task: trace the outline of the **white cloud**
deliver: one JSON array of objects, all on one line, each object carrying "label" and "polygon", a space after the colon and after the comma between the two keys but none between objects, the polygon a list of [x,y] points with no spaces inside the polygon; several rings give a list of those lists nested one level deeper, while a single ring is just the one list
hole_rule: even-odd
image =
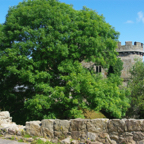
[{"label": "white cloud", "polygon": [[137,22],[138,22],[142,21],[144,24],[144,13],[141,11],[137,13],[138,15]]},{"label": "white cloud", "polygon": [[133,21],[129,20],[127,20],[126,23],[135,23]]}]

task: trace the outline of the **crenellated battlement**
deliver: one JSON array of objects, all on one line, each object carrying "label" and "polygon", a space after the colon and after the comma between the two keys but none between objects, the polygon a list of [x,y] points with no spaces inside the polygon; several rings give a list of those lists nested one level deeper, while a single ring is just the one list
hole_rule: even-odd
[{"label": "crenellated battlement", "polygon": [[117,52],[142,52],[143,54],[143,43],[138,42],[134,42],[134,45],[132,45],[132,41],[127,41],[126,40],[125,45],[121,45],[121,42],[118,42],[118,45]]}]

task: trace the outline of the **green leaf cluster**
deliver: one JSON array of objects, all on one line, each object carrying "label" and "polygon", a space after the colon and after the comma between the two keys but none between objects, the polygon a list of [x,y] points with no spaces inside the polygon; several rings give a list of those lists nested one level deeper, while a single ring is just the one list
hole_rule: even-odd
[{"label": "green leaf cluster", "polygon": [[121,72],[123,68],[123,63],[121,59],[119,58],[118,57],[116,61],[112,66],[111,64],[108,70],[108,76],[110,76],[112,74],[116,75],[120,77],[121,76]]},{"label": "green leaf cluster", "polygon": [[143,106],[144,100],[144,88],[143,90],[144,82],[144,64],[141,59],[135,59],[135,63],[132,67],[130,71],[131,77],[130,81],[129,79],[128,87],[129,87],[131,91],[131,96],[130,94],[129,98],[131,101],[130,105],[132,106],[128,109],[128,110],[126,114],[127,117],[144,118],[143,113],[144,115],[144,104]]}]

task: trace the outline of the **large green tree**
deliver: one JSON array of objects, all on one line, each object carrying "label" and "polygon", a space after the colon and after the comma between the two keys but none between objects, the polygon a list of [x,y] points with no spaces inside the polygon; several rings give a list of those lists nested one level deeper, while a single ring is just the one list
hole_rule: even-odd
[{"label": "large green tree", "polygon": [[[55,0],[28,0],[20,3],[16,6],[10,8],[6,17],[5,23],[0,25],[0,107],[4,110],[9,110],[15,122],[23,123],[27,120],[30,120],[46,118],[75,118],[79,117],[84,118],[81,108],[92,109],[98,111],[105,109],[110,112],[114,116],[119,118],[126,113],[125,112],[129,105],[129,101],[127,97],[129,91],[121,91],[118,86],[122,82],[118,77],[114,76],[104,80],[100,75],[96,75],[93,71],[91,73],[87,68],[82,67],[81,62],[84,60],[88,62],[92,61],[105,67],[108,67],[116,62],[117,56],[116,50],[119,33],[115,31],[113,27],[105,21],[104,17],[96,12],[85,7],[81,11],[74,10],[72,6]],[[24,86],[18,89],[22,91],[17,92],[13,89],[17,86]],[[85,98],[87,102],[83,102]]]}]

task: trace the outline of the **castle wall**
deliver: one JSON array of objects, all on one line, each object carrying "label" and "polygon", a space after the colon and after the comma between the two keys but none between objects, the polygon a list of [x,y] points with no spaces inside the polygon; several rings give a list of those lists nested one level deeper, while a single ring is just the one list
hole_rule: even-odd
[{"label": "castle wall", "polygon": [[[0,112],[0,134],[5,136],[6,139],[7,134],[11,135],[14,137],[15,134],[18,138],[18,136],[22,136],[25,133],[29,134],[31,137],[36,136],[40,137],[44,137],[49,141],[56,143],[60,142],[62,144],[78,144],[82,143],[93,144],[142,144],[144,143],[144,119],[109,119],[105,118],[91,119],[79,119],[81,118],[75,119],[66,120],[54,119],[44,119],[40,121],[39,120],[33,121],[27,121],[25,126],[19,125],[17,125],[13,122],[9,123],[11,122],[8,121],[12,119],[8,111],[2,111],[4,112]],[[32,137],[30,141],[33,141]]]},{"label": "castle wall", "polygon": [[87,62],[83,61],[81,62],[83,67],[90,69],[91,68],[96,72],[97,71],[102,73],[102,74],[106,79],[107,74],[105,70],[99,65],[96,65],[96,64],[92,62]]},{"label": "castle wall", "polygon": [[138,42],[135,42],[133,46],[131,41],[127,41],[126,43],[125,41],[125,45],[121,45],[121,42],[118,43],[118,47],[117,51],[119,54],[119,56],[117,57],[121,58],[121,59],[123,62],[123,68],[121,76],[121,78],[123,78],[126,85],[127,82],[130,78],[131,77],[129,71],[131,67],[132,69],[133,64],[134,66],[135,60],[136,59],[141,59],[139,60],[143,61],[143,44]]},{"label": "castle wall", "polygon": [[121,77],[126,80],[130,78],[130,73],[129,72],[130,68],[134,65],[135,62],[134,59],[139,59],[143,60],[143,56],[141,55],[131,53],[127,53],[123,52],[124,53],[120,53],[118,57],[121,58],[122,62],[123,60],[123,67],[124,67],[122,71]]}]

